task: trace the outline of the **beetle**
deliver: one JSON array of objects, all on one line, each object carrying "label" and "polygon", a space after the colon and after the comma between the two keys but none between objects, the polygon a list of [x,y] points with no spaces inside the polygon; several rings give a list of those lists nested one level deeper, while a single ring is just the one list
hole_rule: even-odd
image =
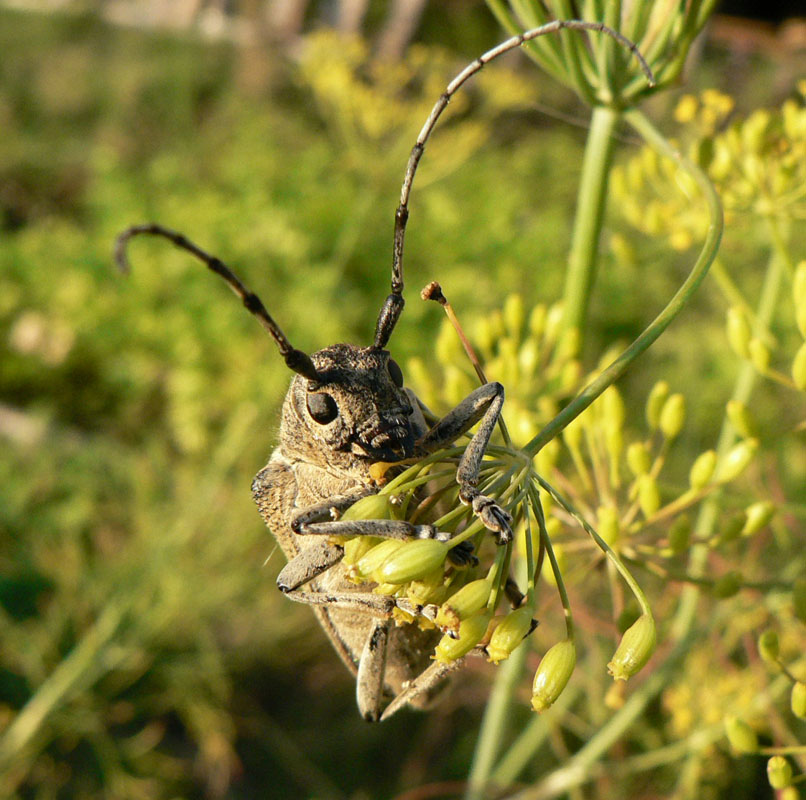
[{"label": "beetle", "polygon": [[[512,515],[495,500],[477,490],[480,465],[504,404],[504,387],[496,382],[482,384],[441,419],[433,418],[411,389],[405,387],[402,371],[386,348],[403,308],[403,248],[411,186],[426,142],[442,112],[463,83],[490,61],[534,38],[566,28],[607,33],[631,50],[646,65],[634,44],[602,23],[557,20],[511,38],[477,58],[452,80],[433,108],[411,152],[395,216],[391,290],[380,311],[371,345],[333,344],[309,355],[294,347],[259,299],[223,261],[209,254],[178,231],[153,223],[132,226],[117,236],[115,262],[127,271],[126,248],[131,237],[147,234],[163,237],[198,259],[224,280],[271,336],[287,366],[295,373],[282,406],[279,441],[267,464],[253,480],[252,493],[261,514],[288,559],[276,582],[289,599],[310,605],[341,659],[355,676],[358,712],[370,722],[387,718],[406,704],[424,704],[449,671],[460,665],[431,662],[439,631],[422,629],[415,624],[393,625],[392,614],[404,602],[351,582],[342,563],[344,549],[339,536],[371,536],[396,539],[448,538],[432,525],[390,519],[346,520],[339,516],[359,499],[379,491],[372,465],[421,458],[449,445],[478,424],[455,469],[459,497],[502,545],[512,540]],[[467,547],[456,547],[450,555],[459,563],[471,557]]]}]

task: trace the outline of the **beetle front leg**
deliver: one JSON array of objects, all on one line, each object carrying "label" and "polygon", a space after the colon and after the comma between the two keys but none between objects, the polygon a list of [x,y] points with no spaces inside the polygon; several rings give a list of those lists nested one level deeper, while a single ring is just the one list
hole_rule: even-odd
[{"label": "beetle front leg", "polygon": [[356,680],[356,700],[359,712],[364,719],[371,722],[380,720],[381,708],[384,696],[384,684],[389,636],[392,623],[391,619],[376,621],[369,633],[360,658]]},{"label": "beetle front leg", "polygon": [[467,447],[459,463],[456,478],[460,488],[459,497],[462,503],[469,505],[485,526],[495,533],[499,544],[504,544],[512,540],[512,516],[492,499],[480,493],[476,487],[482,460],[504,403],[504,388],[500,383],[492,382],[483,385],[475,390],[456,407],[430,428],[418,443],[418,448],[427,453],[435,451],[451,443],[480,421],[479,427]]}]

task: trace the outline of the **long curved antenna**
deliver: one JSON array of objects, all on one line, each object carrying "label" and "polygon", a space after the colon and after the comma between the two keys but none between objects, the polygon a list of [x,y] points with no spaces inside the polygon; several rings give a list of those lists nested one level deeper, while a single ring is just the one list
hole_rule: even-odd
[{"label": "long curved antenna", "polygon": [[309,356],[305,353],[293,347],[285,335],[267,311],[259,297],[249,290],[229,268],[219,259],[210,255],[181,234],[158,224],[149,223],[129,227],[116,237],[114,252],[114,260],[120,270],[125,273],[130,270],[126,252],[127,244],[132,237],[142,234],[154,235],[166,238],[176,246],[194,255],[211,270],[223,278],[235,294],[240,298],[244,305],[257,319],[274,340],[288,367],[311,380],[318,380],[319,376]]},{"label": "long curved antenna", "polygon": [[655,77],[635,43],[603,23],[578,20],[555,20],[546,24],[510,38],[489,50],[465,67],[449,84],[432,109],[411,151],[401,191],[400,201],[395,214],[391,292],[384,303],[376,324],[374,346],[382,348],[386,345],[403,308],[403,252],[405,231],[409,213],[408,202],[415,174],[427,141],[440,116],[453,96],[464,83],[488,63],[503,54],[543,35],[557,32],[564,29],[600,32],[610,36],[632,53],[637,59],[650,87],[655,85]]}]

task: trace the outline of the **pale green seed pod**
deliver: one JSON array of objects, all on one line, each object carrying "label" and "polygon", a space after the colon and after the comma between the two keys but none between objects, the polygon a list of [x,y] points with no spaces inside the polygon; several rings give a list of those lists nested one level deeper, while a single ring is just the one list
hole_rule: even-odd
[{"label": "pale green seed pod", "polygon": [[363,577],[367,577],[373,574],[378,567],[392,554],[402,547],[406,542],[402,540],[386,539],[373,547],[357,561],[355,566],[357,574]]},{"label": "pale green seed pod", "polygon": [[601,417],[606,427],[610,426],[619,428],[623,425],[626,415],[624,402],[619,391],[612,385],[604,391],[599,400],[600,406]]},{"label": "pale green seed pod", "polygon": [[783,756],[777,755],[770,758],[767,764],[767,775],[770,786],[774,789],[779,790],[790,786],[792,782],[793,772],[790,762]]},{"label": "pale green seed pod", "polygon": [[758,750],[758,739],[756,733],[747,723],[735,716],[732,715],[725,718],[725,729],[728,740],[733,750],[738,753],[747,754],[756,753]]},{"label": "pale green seed pod", "polygon": [[341,517],[342,520],[356,520],[389,519],[393,518],[392,511],[392,507],[389,495],[383,494],[372,494],[360,499],[351,506],[345,510]]},{"label": "pale green seed pod", "polygon": [[659,419],[659,427],[664,436],[668,439],[673,439],[677,437],[681,431],[685,422],[686,410],[685,399],[683,395],[678,392],[668,397],[662,407]]},{"label": "pale green seed pod", "polygon": [[661,411],[669,395],[669,384],[665,381],[658,381],[651,390],[648,396],[646,406],[646,417],[650,430],[656,430],[659,426]]},{"label": "pale green seed pod", "polygon": [[776,511],[775,505],[770,501],[759,501],[749,506],[745,509],[746,520],[741,533],[745,536],[753,535],[766,526],[774,516]]},{"label": "pale green seed pod", "polygon": [[[806,341],[798,350],[793,360],[792,367],[792,376],[796,387],[802,391],[806,391]],[[803,307],[806,308],[806,302]],[[806,336],[806,332],[802,335]]]},{"label": "pale green seed pod", "polygon": [[607,666],[609,672],[615,680],[626,680],[642,669],[653,653],[656,645],[656,632],[654,620],[650,614],[644,613],[625,632],[613,657]]},{"label": "pale green seed pod", "polygon": [[576,657],[576,651],[574,643],[567,639],[553,645],[544,655],[534,676],[531,701],[532,707],[536,712],[541,712],[549,708],[558,698],[567,684],[575,667]]},{"label": "pale green seed pod", "polygon": [[752,338],[748,344],[748,349],[749,359],[758,372],[764,373],[768,370],[771,359],[771,354],[769,349],[763,341],[757,338]]},{"label": "pale green seed pod", "polygon": [[439,662],[445,664],[454,662],[468,653],[481,642],[487,630],[491,617],[489,613],[473,615],[459,624],[458,639],[446,634],[442,637],[435,650],[435,659]]},{"label": "pale green seed pod", "polygon": [[633,442],[628,447],[626,453],[627,464],[632,474],[636,477],[646,474],[649,470],[651,465],[651,457],[646,445],[642,442]]},{"label": "pale green seed pod", "polygon": [[486,649],[488,654],[489,661],[496,664],[505,659],[517,648],[533,628],[534,621],[532,617],[533,611],[532,607],[523,607],[509,613],[495,628]]},{"label": "pale green seed pod", "polygon": [[488,579],[478,579],[465,584],[446,600],[442,604],[437,614],[435,621],[440,628],[445,630],[458,631],[460,623],[464,620],[475,614],[486,606],[492,590],[492,582]]},{"label": "pale green seed pod", "polygon": [[689,477],[689,483],[691,488],[695,490],[700,490],[709,484],[714,473],[717,461],[717,456],[715,450],[709,450],[700,454],[694,462],[690,470]]},{"label": "pale green seed pod", "polygon": [[409,582],[406,588],[406,597],[414,606],[421,606],[441,603],[445,598],[447,589],[444,584],[445,578],[445,572],[441,564],[422,578]]},{"label": "pale green seed pod", "polygon": [[674,555],[679,555],[686,552],[690,545],[692,528],[690,518],[685,513],[676,519],[669,531],[669,545]]},{"label": "pale green seed pod", "polygon": [[726,405],[726,414],[732,426],[741,437],[746,438],[751,438],[756,434],[757,428],[757,424],[753,416],[748,408],[745,404],[735,400],[730,400]]},{"label": "pale green seed pod", "polygon": [[744,312],[740,307],[734,306],[727,311],[726,332],[729,345],[736,354],[743,358],[749,358],[749,343],[752,336],[751,328]]},{"label": "pale green seed pod", "polygon": [[638,501],[642,512],[646,518],[649,518],[657,512],[661,506],[661,498],[659,489],[655,478],[648,474],[641,476],[638,480]]},{"label": "pale green seed pod", "polygon": [[620,522],[618,509],[612,506],[600,506],[597,511],[597,531],[603,540],[612,547],[616,544],[619,538],[620,530]]},{"label": "pale green seed pod", "polygon": [[357,536],[348,540],[344,545],[344,555],[342,561],[345,565],[349,566],[354,565],[375,546],[382,541],[376,537],[366,536]]},{"label": "pale green seed pod", "polygon": [[792,593],[793,603],[795,616],[802,622],[806,623],[806,578],[799,578],[794,581]]},{"label": "pale green seed pod", "polygon": [[771,629],[767,629],[759,636],[757,645],[759,653],[764,661],[768,663],[777,665],[779,656],[779,642],[777,633]]},{"label": "pale green seed pod", "polygon": [[448,544],[432,539],[419,539],[405,542],[404,546],[394,551],[372,574],[373,578],[379,583],[384,582],[400,584],[419,579],[443,564],[448,552]]},{"label": "pale green seed pod", "polygon": [[720,599],[726,599],[733,596],[739,592],[742,586],[743,578],[740,573],[733,571],[727,573],[719,578],[714,584],[713,591],[714,596]]},{"label": "pale green seed pod", "polygon": [[792,713],[799,719],[806,719],[806,683],[797,680],[792,687],[790,700]]}]

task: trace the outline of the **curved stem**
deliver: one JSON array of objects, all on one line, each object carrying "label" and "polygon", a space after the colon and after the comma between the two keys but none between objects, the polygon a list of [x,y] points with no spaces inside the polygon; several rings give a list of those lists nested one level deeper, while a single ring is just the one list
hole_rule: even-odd
[{"label": "curved stem", "polygon": [[723,229],[722,207],[715,189],[702,170],[682,155],[652,124],[639,110],[631,110],[624,113],[624,117],[642,137],[664,155],[676,161],[679,166],[691,174],[704,194],[710,217],[709,227],[703,247],[688,277],[664,309],[627,349],[623,352],[567,406],[526,445],[523,451],[533,456],[548,442],[554,438],[575,418],[623,374],[633,361],[653,344],[681,311],[706,274],[717,253]]}]

